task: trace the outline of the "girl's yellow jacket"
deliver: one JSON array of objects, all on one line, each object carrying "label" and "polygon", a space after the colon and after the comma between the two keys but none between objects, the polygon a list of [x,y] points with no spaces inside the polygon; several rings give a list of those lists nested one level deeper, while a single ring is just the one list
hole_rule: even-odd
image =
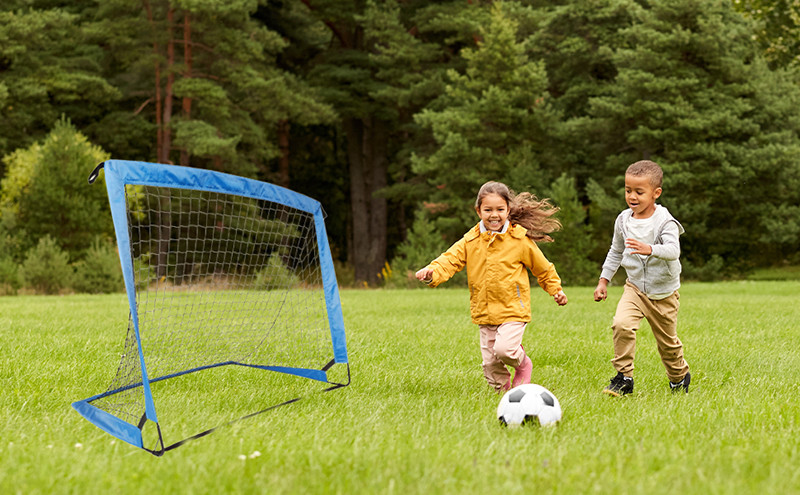
[{"label": "girl's yellow jacket", "polygon": [[471,316],[474,323],[480,325],[497,325],[510,321],[520,321],[527,322],[531,320],[530,299],[530,286],[526,268],[532,272],[541,287],[552,296],[562,290],[561,281],[552,263],[547,260],[534,241],[526,237],[526,229],[516,224],[510,226],[505,233],[480,232],[480,224],[479,223],[428,266],[434,271],[429,286],[434,287],[448,280],[466,265],[470,295]]}]

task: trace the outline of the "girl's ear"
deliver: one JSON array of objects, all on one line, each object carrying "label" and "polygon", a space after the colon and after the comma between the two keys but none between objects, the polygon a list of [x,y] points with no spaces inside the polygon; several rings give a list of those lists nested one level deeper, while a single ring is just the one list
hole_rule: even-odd
[{"label": "girl's ear", "polygon": [[481,216],[480,212],[480,208],[479,207],[475,207],[475,211],[478,217],[480,218]]}]

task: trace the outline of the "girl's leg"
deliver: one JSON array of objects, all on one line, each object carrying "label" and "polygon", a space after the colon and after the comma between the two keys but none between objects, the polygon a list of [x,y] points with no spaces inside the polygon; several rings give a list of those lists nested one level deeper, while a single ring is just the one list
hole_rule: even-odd
[{"label": "girl's leg", "polygon": [[504,363],[496,357],[494,350],[496,342],[497,330],[497,326],[484,325],[479,326],[480,332],[480,344],[483,363],[482,364],[485,377],[489,385],[498,392],[503,392],[509,389],[511,385],[510,380],[511,376]]},{"label": "girl's leg", "polygon": [[498,326],[497,331],[497,335],[494,347],[494,352],[497,358],[505,364],[514,368],[515,371],[512,388],[525,383],[529,383],[532,370],[532,363],[529,357],[525,353],[521,345],[527,322],[507,322]]}]

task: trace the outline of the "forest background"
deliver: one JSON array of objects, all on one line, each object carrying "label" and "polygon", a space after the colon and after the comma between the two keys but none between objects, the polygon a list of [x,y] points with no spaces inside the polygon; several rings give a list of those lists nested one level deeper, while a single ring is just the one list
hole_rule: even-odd
[{"label": "forest background", "polygon": [[568,285],[593,284],[609,244],[614,218],[625,206],[622,194],[624,169],[639,159],[656,160],[665,171],[663,203],[681,222],[684,277],[699,280],[744,277],[755,269],[800,266],[800,2],[788,0],[575,0],[571,1],[131,0],[5,0],[0,13],[0,294],[116,291],[122,286],[105,188],[85,182],[95,165],[109,158],[179,164],[246,176],[282,185],[322,201],[341,286],[415,285],[408,275],[444,250],[478,220],[472,208],[478,187],[487,180],[501,180],[516,190],[551,198],[559,208],[563,229],[543,249]]}]

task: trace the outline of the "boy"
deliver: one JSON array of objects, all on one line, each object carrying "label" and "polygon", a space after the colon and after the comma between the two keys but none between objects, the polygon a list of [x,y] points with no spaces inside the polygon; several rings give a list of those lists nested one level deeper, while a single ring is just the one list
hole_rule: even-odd
[{"label": "boy", "polygon": [[602,272],[594,294],[595,301],[605,300],[607,296],[607,285],[621,265],[626,271],[628,277],[613,320],[614,366],[618,373],[602,392],[615,397],[632,393],[636,332],[643,317],[649,322],[657,342],[658,350],[673,392],[682,390],[688,393],[691,375],[683,354],[683,346],[676,333],[681,265],[679,259],[680,251],[679,236],[684,230],[665,208],[655,203],[662,193],[663,170],[654,162],[643,159],[629,166],[625,175],[625,198],[629,207],[618,216],[615,223],[612,243],[602,268]]}]

